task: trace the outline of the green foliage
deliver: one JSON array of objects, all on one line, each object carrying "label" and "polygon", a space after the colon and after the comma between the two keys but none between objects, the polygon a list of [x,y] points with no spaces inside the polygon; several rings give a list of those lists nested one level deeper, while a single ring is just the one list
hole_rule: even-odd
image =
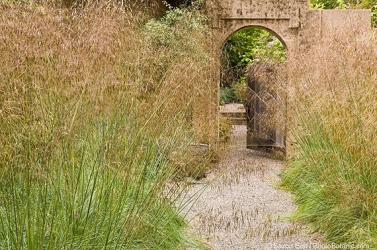
[{"label": "green foliage", "polygon": [[372,21],[375,28],[377,28],[377,1],[374,6],[372,8]]},{"label": "green foliage", "polygon": [[312,6],[312,7],[322,9],[331,9],[335,8],[339,6],[339,0],[311,0],[310,2]]},{"label": "green foliage", "polygon": [[225,87],[220,89],[220,105],[222,105],[230,103],[242,103],[246,100],[247,90],[248,89],[247,82],[245,77],[242,77],[240,81],[236,83],[235,83],[230,87]]},{"label": "green foliage", "polygon": [[170,46],[184,39],[183,33],[179,32],[179,27],[184,27],[185,32],[189,32],[194,30],[199,31],[206,31],[206,17],[200,14],[194,9],[177,9],[179,8],[167,11],[163,17],[159,19],[152,19],[145,24],[144,28],[144,32],[147,37],[151,41],[157,46]]},{"label": "green foliage", "polygon": [[312,0],[310,1],[312,5],[312,6],[326,9],[341,8],[371,8],[377,4],[377,0]]},{"label": "green foliage", "polygon": [[220,89],[220,105],[228,104],[229,103],[233,103],[238,101],[237,97],[233,88],[229,87],[224,87]]},{"label": "green foliage", "polygon": [[[174,249],[182,243],[183,233],[176,229],[184,227],[185,223],[171,207],[169,201],[161,198],[165,183],[174,173],[165,154],[175,146],[167,144],[159,144],[151,138],[147,138],[139,129],[134,118],[120,112],[117,117],[97,121],[71,139],[63,139],[52,147],[52,156],[39,158],[40,164],[31,159],[27,162],[13,161],[4,164],[10,170],[0,178],[0,195],[2,202],[0,209],[0,249],[101,249],[105,248],[116,249]],[[32,157],[36,154],[32,145],[38,141],[29,140],[24,146],[24,151],[19,151],[19,156],[26,154]]]},{"label": "green foliage", "polygon": [[283,62],[286,58],[286,53],[285,48],[281,41],[275,36],[266,30],[258,28],[251,28],[242,30],[232,35],[224,45],[222,61],[222,72],[221,85],[224,89],[222,92],[221,99],[223,103],[236,102],[243,102],[245,95],[247,82],[246,84],[245,72],[248,66],[256,62],[265,61]]},{"label": "green foliage", "polygon": [[[377,246],[377,216],[376,212],[377,206],[375,197],[377,193],[377,176],[374,170],[375,166],[375,159],[362,152],[363,146],[350,150],[351,146],[346,144],[333,127],[324,124],[328,122],[323,120],[320,113],[312,113],[301,116],[301,123],[307,134],[296,136],[300,154],[292,160],[290,167],[284,175],[284,186],[296,195],[297,201],[300,206],[295,218],[308,223],[312,223],[314,230],[319,231],[331,242],[344,243],[364,244],[375,250]],[[348,118],[340,118],[345,123]],[[356,124],[351,130],[358,129]]]},{"label": "green foliage", "polygon": [[[234,78],[238,81],[248,65],[256,61],[268,59],[269,60],[280,61],[285,59],[285,50],[284,46],[278,38],[267,31],[259,28],[251,28],[237,32],[228,39],[224,46],[223,55],[223,66],[225,71],[234,71],[232,72],[238,76]],[[233,83],[230,82],[223,82],[222,85],[227,86]]]}]

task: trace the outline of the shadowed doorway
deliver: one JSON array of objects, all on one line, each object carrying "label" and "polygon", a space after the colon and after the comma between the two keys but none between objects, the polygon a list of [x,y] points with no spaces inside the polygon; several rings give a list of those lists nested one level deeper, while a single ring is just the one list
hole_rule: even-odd
[{"label": "shadowed doorway", "polygon": [[258,150],[265,150],[269,151],[273,149],[284,150],[286,137],[286,102],[285,93],[286,78],[284,72],[284,67],[287,56],[286,46],[279,36],[272,31],[262,27],[249,27],[238,31],[231,35],[225,43],[222,52],[221,61],[220,102],[223,119],[234,126],[247,126],[247,148]]}]

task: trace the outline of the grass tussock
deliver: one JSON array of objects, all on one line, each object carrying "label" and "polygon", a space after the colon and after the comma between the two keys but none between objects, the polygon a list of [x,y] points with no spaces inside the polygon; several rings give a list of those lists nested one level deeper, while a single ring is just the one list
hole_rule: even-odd
[{"label": "grass tussock", "polygon": [[0,146],[0,249],[172,249],[183,248],[188,242],[183,231],[185,223],[174,208],[174,200],[182,190],[174,185],[167,184],[178,176],[196,172],[196,165],[190,163],[189,145],[198,140],[192,124],[193,103],[201,103],[196,98],[204,93],[208,85],[210,57],[207,53],[207,32],[204,18],[195,11],[172,11],[163,20],[152,20],[143,25],[144,19],[122,8],[97,5],[78,9],[61,9],[47,5],[16,5],[2,4],[0,8]]},{"label": "grass tussock", "polygon": [[292,121],[292,131],[294,142],[294,155],[290,162],[291,167],[284,176],[284,184],[295,194],[300,207],[297,217],[303,221],[312,223],[315,229],[324,234],[328,240],[339,243],[343,242],[368,244],[374,250],[377,246],[377,152],[376,148],[377,142],[377,65],[376,34],[366,34],[361,38],[337,35],[330,43],[311,50],[304,58],[293,63],[294,70],[290,77],[294,83],[290,92],[294,97],[290,107],[294,111]]}]

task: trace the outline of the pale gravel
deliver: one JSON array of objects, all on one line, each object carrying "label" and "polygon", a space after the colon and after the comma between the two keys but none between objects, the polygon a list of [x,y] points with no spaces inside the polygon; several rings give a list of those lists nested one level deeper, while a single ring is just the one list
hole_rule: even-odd
[{"label": "pale gravel", "polygon": [[246,149],[246,126],[234,126],[230,147],[215,169],[206,179],[191,185],[188,197],[195,197],[195,201],[191,201],[191,206],[187,206],[186,215],[190,223],[190,231],[195,234],[212,249],[317,249],[322,241],[321,237],[311,234],[305,226],[291,221],[290,217],[297,209],[290,194],[280,189],[280,176],[286,163],[269,158],[260,153]]}]

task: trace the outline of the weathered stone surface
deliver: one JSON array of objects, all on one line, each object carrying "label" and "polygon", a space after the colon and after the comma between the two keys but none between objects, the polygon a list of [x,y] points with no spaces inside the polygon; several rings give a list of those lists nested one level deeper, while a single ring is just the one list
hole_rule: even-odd
[{"label": "weathered stone surface", "polygon": [[328,41],[337,37],[349,36],[356,40],[358,36],[371,31],[371,12],[367,10],[310,10],[308,0],[206,0],[206,8],[209,15],[214,33],[213,47],[217,60],[214,64],[216,74],[213,77],[212,90],[208,95],[212,103],[209,112],[211,113],[209,123],[212,130],[210,133],[212,143],[216,143],[218,134],[218,114],[219,109],[218,100],[220,84],[220,56],[224,44],[229,37],[236,32],[244,28],[257,27],[266,29],[278,37],[285,46],[288,52],[288,63],[290,58],[299,56],[313,46],[325,46]]}]

